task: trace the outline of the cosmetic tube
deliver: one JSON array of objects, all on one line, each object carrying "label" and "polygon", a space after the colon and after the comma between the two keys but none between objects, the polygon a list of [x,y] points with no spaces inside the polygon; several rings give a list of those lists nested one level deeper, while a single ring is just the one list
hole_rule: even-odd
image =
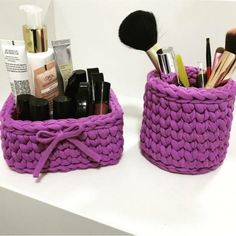
[{"label": "cosmetic tube", "polygon": [[39,68],[34,71],[35,85],[35,96],[39,98],[43,98],[48,100],[49,101],[50,111],[52,111],[52,106],[53,98],[59,95],[58,86],[58,82],[56,78],[57,75],[56,74],[55,61],[53,61]]},{"label": "cosmetic tube", "polygon": [[101,82],[96,84],[95,101],[95,109],[94,114],[96,115],[105,114],[109,112],[109,106],[110,88],[110,83],[106,82]]},{"label": "cosmetic tube", "polygon": [[1,44],[4,58],[8,75],[13,96],[16,98],[17,95],[22,94],[29,94],[31,93],[29,81],[29,77],[27,65],[27,59],[24,41],[2,40],[1,39]]},{"label": "cosmetic tube", "polygon": [[52,41],[52,45],[54,50],[56,62],[58,66],[60,72],[63,79],[64,85],[64,87],[65,89],[68,83],[68,80],[71,76],[73,72],[72,58],[71,55],[71,44],[70,39],[64,39],[66,40],[62,40]]}]

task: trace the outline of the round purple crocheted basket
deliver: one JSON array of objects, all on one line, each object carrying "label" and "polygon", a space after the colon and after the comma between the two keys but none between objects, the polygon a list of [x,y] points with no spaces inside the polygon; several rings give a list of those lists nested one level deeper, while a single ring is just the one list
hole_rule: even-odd
[{"label": "round purple crocheted basket", "polygon": [[[140,138],[140,146],[142,153],[148,160],[162,169],[175,173],[192,174],[202,174],[213,170],[220,166],[226,155],[230,133],[236,90],[236,83],[230,79],[224,86],[212,89],[201,89],[193,87],[187,88],[176,86],[176,74],[170,74],[161,80],[154,71],[148,74],[144,98],[144,104],[143,119]],[[192,67],[186,67],[189,78],[192,85],[196,82],[197,73],[197,69]]]},{"label": "round purple crocheted basket", "polygon": [[111,91],[110,100],[110,113],[103,115],[93,115],[88,117],[77,119],[52,120],[42,121],[23,121],[11,119],[15,108],[14,98],[10,94],[3,107],[1,113],[1,133],[2,147],[4,158],[8,165],[11,169],[21,173],[33,173],[34,177],[38,177],[41,172],[56,172],[58,171],[65,172],[77,169],[96,168],[104,166],[113,165],[119,162],[123,151],[123,112],[113,91]]}]

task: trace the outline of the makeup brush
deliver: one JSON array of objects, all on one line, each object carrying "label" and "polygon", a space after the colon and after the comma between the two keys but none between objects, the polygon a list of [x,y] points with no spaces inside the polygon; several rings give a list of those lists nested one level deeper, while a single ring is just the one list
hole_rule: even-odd
[{"label": "makeup brush", "polygon": [[160,49],[157,43],[158,34],[157,30],[157,26],[155,16],[150,12],[139,10],[134,12],[133,12],[126,17],[121,24],[119,28],[119,37],[122,43],[126,45],[135,49],[145,51],[149,57],[159,74],[160,73],[159,62],[158,63],[157,53]]},{"label": "makeup brush", "polygon": [[223,53],[225,49],[222,47],[218,47],[215,52],[214,57],[212,69],[214,70],[218,64],[221,56],[222,56]]},{"label": "makeup brush", "polygon": [[235,69],[234,66],[236,59],[236,28],[229,30],[226,35],[225,46],[225,50],[222,55],[217,66],[213,71],[209,80],[206,85],[206,88],[213,88],[220,84],[221,82],[226,76],[229,77],[231,76]]},{"label": "makeup brush", "polygon": [[178,54],[176,54],[176,61],[178,69],[178,73],[180,82],[181,82],[184,87],[190,87],[190,85],[187,73],[186,72],[183,61],[182,62],[182,57]]}]

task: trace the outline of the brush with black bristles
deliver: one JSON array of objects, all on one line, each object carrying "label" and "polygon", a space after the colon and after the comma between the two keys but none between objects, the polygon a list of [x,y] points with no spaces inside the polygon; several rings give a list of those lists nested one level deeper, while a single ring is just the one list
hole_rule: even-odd
[{"label": "brush with black bristles", "polygon": [[159,74],[160,71],[157,53],[160,49],[157,43],[158,34],[157,30],[157,26],[155,17],[153,13],[140,10],[133,12],[126,17],[121,24],[119,28],[119,37],[122,43],[126,45],[135,49],[145,51],[154,65]]},{"label": "brush with black bristles", "polygon": [[219,62],[215,69],[213,70],[211,75],[206,85],[206,88],[213,88],[220,84],[223,80],[228,80],[236,69],[236,28],[233,28],[227,32],[225,42],[225,49],[221,57],[220,58]]}]

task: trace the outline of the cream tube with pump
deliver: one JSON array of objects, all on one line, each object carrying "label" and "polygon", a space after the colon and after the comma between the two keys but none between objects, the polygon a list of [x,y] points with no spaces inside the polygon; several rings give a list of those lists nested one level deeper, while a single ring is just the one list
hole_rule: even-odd
[{"label": "cream tube with pump", "polygon": [[[33,5],[22,5],[18,8],[26,13],[26,23],[23,27],[23,35],[26,46],[29,67],[31,72],[31,76],[30,83],[31,87],[32,95],[36,95],[36,91],[39,90],[36,76],[37,73],[35,73],[38,69],[50,63],[55,67],[54,53],[52,48],[48,48],[47,31],[47,27],[42,22],[42,10],[40,7]],[[57,77],[53,77],[55,81],[54,86],[50,86],[46,83],[43,85],[44,89],[48,89],[51,94],[58,94],[58,88]],[[40,98],[46,98],[43,93],[41,93]],[[50,97],[49,102],[51,102],[54,97]]]},{"label": "cream tube with pump", "polygon": [[4,58],[10,82],[12,93],[15,98],[17,95],[24,94],[29,94],[31,93],[29,83],[29,77],[27,65],[27,58],[25,49],[25,45],[24,41],[14,40],[1,40],[1,44]]}]

